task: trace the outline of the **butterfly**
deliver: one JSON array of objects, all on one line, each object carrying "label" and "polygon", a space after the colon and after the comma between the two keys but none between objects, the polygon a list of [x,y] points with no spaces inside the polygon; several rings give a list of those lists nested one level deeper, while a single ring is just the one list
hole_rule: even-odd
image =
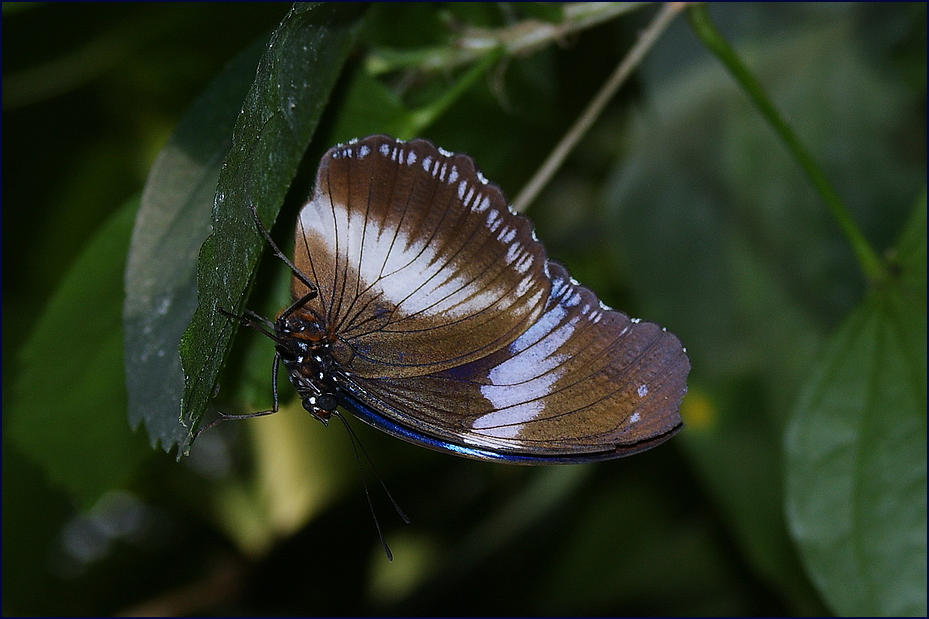
[{"label": "butterfly", "polygon": [[292,269],[291,305],[282,310],[267,332],[276,343],[275,372],[282,362],[306,410],[325,425],[340,405],[359,419],[391,435],[425,447],[475,459],[534,465],[600,461],[637,453],[666,441],[682,427],[679,410],[691,364],[678,338],[653,323],[633,319],[602,304],[593,292],[573,280],[563,266],[549,259],[528,218],[511,211],[500,189],[486,180],[468,156],[448,152],[420,139],[404,142],[379,134],[332,147],[320,161],[314,193],[298,215],[292,262],[278,249],[253,210],[256,222],[277,255]]}]

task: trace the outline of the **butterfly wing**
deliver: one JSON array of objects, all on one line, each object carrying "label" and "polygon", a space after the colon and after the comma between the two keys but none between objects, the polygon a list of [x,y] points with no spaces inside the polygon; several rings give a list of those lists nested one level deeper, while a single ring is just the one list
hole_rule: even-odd
[{"label": "butterfly wing", "polygon": [[548,263],[552,286],[543,314],[523,334],[507,346],[481,359],[425,376],[411,377],[353,378],[347,387],[349,409],[364,421],[405,440],[475,458],[534,464],[611,459],[645,450],[671,437],[681,426],[678,409],[685,390],[690,363],[678,339],[655,324],[633,320],[622,313],[605,308],[591,291],[573,282],[564,268],[555,263]]},{"label": "butterfly wing", "polygon": [[[383,136],[374,136],[329,150],[320,164],[315,194],[299,215],[296,233],[294,265],[318,286],[318,295],[305,309],[324,317],[335,338],[333,357],[347,372],[362,377],[407,377],[431,374],[478,360],[508,345],[539,318],[549,293],[544,249],[533,237],[531,222],[510,212],[499,189],[483,180],[469,157],[447,153],[420,139],[405,143]],[[300,299],[309,290],[299,278],[293,278],[293,299]]]}]

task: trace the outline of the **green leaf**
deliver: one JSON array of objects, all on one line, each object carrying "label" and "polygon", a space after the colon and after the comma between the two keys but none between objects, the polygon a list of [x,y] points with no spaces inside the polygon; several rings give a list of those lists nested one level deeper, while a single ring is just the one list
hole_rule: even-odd
[{"label": "green leaf", "polygon": [[120,319],[123,296],[122,286],[126,252],[138,202],[132,199],[109,219],[75,262],[48,304],[20,355],[22,370],[16,381],[14,398],[7,413],[9,431],[18,448],[41,467],[52,482],[66,489],[85,506],[93,504],[104,492],[125,480],[140,462],[150,455],[141,436],[130,432],[125,423],[126,393],[122,377],[122,337]]},{"label": "green leaf", "polygon": [[[685,447],[753,572],[790,601],[794,614],[822,614],[821,600],[804,575],[798,549],[792,544],[784,514],[784,428],[824,344],[863,293],[864,278],[832,220],[783,147],[719,66],[712,63],[667,78],[663,62],[646,68],[646,79],[655,89],[625,157],[618,159],[613,182],[606,187],[613,219],[602,227],[614,245],[622,249],[637,307],[627,309],[661,323],[683,340],[693,361],[691,390],[684,402],[685,430],[673,441]],[[900,164],[890,129],[906,114],[908,97],[855,54],[851,22],[813,19],[802,28],[785,28],[767,37],[754,37],[740,49],[821,161],[825,162],[842,194],[854,197],[855,215],[876,245],[888,247],[906,219],[915,189],[925,181],[925,165]],[[692,421],[687,412],[700,393],[706,421]],[[841,102],[849,83],[859,95],[853,110]],[[829,54],[830,63],[803,63]]]},{"label": "green leaf", "polygon": [[454,83],[444,85],[431,101],[414,110],[410,110],[384,85],[365,71],[356,72],[335,125],[334,138],[336,143],[377,133],[383,133],[402,140],[410,140],[420,135],[447,111],[449,107],[461,99],[501,56],[501,49],[492,50],[456,79]]},{"label": "green leaf", "polygon": [[187,431],[179,422],[184,381],[178,349],[181,338],[196,309],[196,259],[198,250],[210,232],[210,214],[220,169],[232,142],[232,128],[255,74],[255,68],[266,43],[263,39],[240,54],[208,87],[185,114],[153,165],[144,190],[127,260],[123,319],[129,424],[135,428],[144,420],[152,445],[160,441],[166,450],[186,437]]},{"label": "green leaf", "polygon": [[798,544],[810,576],[836,614],[874,616],[901,615],[926,616],[926,590],[926,439],[927,373],[926,356],[926,199],[924,193],[896,250],[901,275],[876,287],[834,336],[821,363],[811,377],[789,424],[786,440],[787,468],[787,513],[793,537]]},{"label": "green leaf", "polygon": [[[213,211],[213,233],[202,246],[198,264],[198,308],[181,341],[181,359],[185,380],[181,422],[190,432],[204,412],[238,325],[217,312],[217,306],[234,313],[241,312],[265,242],[256,229],[248,206],[255,205],[266,226],[270,227],[301,161],[340,72],[360,22],[361,8],[356,4],[331,4],[318,5],[296,4],[273,33],[235,127],[232,146],[220,174]],[[180,454],[187,452],[189,438],[181,443]]]},{"label": "green leaf", "polygon": [[380,133],[401,138],[413,124],[412,114],[394,93],[364,70],[359,70],[354,75],[345,98],[345,102],[340,108],[332,134],[332,142],[339,143],[355,138]]}]

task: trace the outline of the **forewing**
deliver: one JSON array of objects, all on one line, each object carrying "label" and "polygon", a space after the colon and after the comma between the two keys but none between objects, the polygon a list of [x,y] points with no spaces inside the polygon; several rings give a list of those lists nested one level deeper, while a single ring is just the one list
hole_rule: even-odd
[{"label": "forewing", "polygon": [[[307,306],[326,318],[330,330],[336,337],[332,356],[345,369],[360,377],[402,377],[429,374],[480,359],[508,345],[539,317],[551,287],[545,272],[545,251],[534,238],[530,221],[512,213],[499,189],[479,176],[470,157],[442,152],[422,139],[404,143],[380,135],[330,149],[320,164],[315,194],[298,216],[294,264],[319,288],[319,296]],[[296,277],[291,291],[297,300],[308,290]]]}]

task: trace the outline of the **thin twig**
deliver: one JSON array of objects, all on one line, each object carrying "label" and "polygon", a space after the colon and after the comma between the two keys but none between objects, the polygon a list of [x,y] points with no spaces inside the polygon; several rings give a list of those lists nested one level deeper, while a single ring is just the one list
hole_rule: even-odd
[{"label": "thin twig", "polygon": [[607,104],[670,23],[683,9],[688,3],[672,2],[664,5],[648,27],[642,32],[638,40],[585,110],[533,177],[524,187],[513,203],[513,207],[516,212],[522,212],[533,200],[562,164],[567,156],[600,115]]},{"label": "thin twig", "polygon": [[492,50],[502,48],[506,56],[528,53],[550,43],[561,41],[568,35],[612,19],[650,3],[644,2],[579,2],[566,4],[563,9],[564,20],[556,24],[535,19],[527,19],[506,28],[492,29],[466,28],[455,42],[445,46],[407,50],[375,49],[367,56],[366,69],[372,76],[399,69],[416,69],[422,71],[445,71],[463,64],[469,64],[481,59]]}]

